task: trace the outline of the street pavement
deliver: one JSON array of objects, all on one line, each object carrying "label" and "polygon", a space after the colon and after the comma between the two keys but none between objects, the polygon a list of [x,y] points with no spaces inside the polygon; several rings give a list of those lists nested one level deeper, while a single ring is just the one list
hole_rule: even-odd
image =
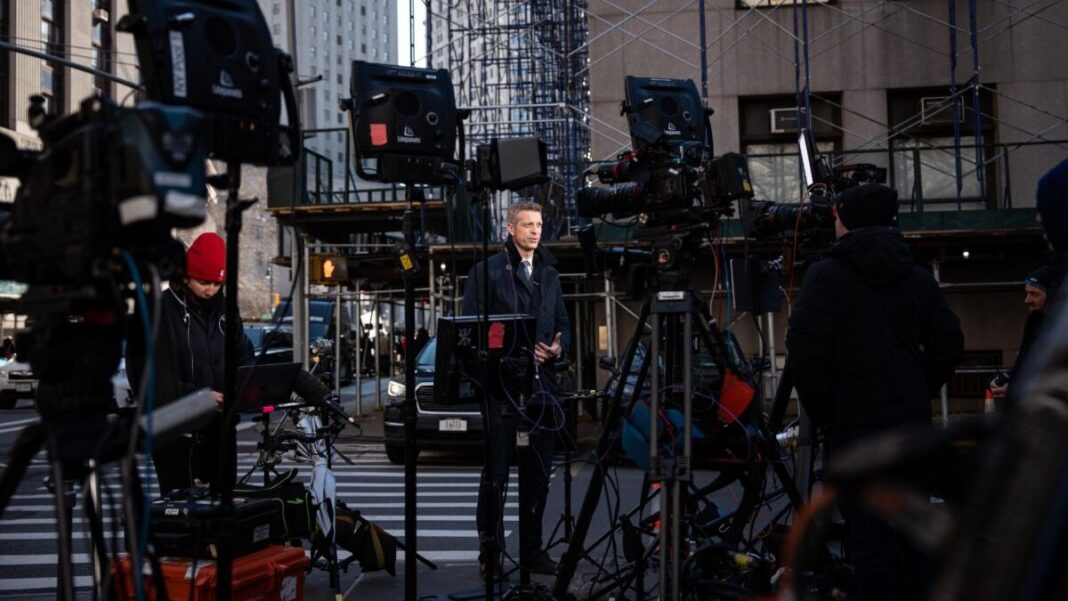
[{"label": "street pavement", "polygon": [[[478,541],[474,519],[480,468],[479,455],[436,452],[423,452],[418,466],[418,551],[439,566],[434,570],[418,565],[418,588],[420,598],[467,590],[479,596]],[[54,599],[57,573],[57,545],[53,500],[43,483],[48,471],[45,453],[37,454],[0,521],[0,599]],[[339,440],[338,450],[354,463],[335,462],[338,496],[342,501],[403,541],[404,522],[403,467],[389,463],[381,443],[381,412],[374,410],[374,382],[363,382],[363,417],[359,418],[363,433],[358,437],[350,427]],[[396,578],[383,571],[362,574],[357,564],[341,575],[340,589],[347,599],[392,601],[404,595],[404,553],[398,550],[398,566]],[[606,531],[611,520],[609,507],[630,508],[636,501],[642,478],[640,470],[623,465],[613,469],[614,483],[608,487],[590,528],[589,541]],[[550,554],[558,560],[565,548],[554,528],[564,511],[563,458],[558,454],[545,516],[544,541],[557,541]],[[85,524],[80,506],[74,511],[74,540],[76,582],[79,599],[90,599],[91,578]],[[0,412],[0,468],[7,469],[8,451],[19,431],[37,418],[32,406],[23,401],[15,410]],[[121,523],[110,509],[122,496],[117,467],[110,465],[102,467],[109,509],[104,526],[121,536]],[[255,466],[257,429],[250,421],[239,426],[238,457],[240,475]],[[517,486],[514,473],[506,502],[505,517],[506,546],[511,556],[517,556]],[[574,477],[571,499],[577,515],[591,470],[588,451],[583,462],[574,462],[571,471]],[[304,599],[324,599],[333,596],[327,573],[315,569],[306,577]],[[281,466],[301,469],[298,479],[306,482],[311,469],[307,465],[288,461]],[[356,388],[351,384],[342,393],[348,409],[352,411]],[[534,577],[537,582],[550,583],[550,577]],[[724,492],[736,497],[737,491]]]}]

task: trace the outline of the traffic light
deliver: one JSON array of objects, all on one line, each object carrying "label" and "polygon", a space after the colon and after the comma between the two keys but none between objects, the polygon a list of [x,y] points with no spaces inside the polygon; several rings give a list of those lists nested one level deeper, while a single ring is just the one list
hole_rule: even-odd
[{"label": "traffic light", "polygon": [[338,254],[320,253],[311,255],[308,274],[309,281],[314,284],[321,284],[330,285],[346,283],[348,279],[347,259],[343,256]]}]

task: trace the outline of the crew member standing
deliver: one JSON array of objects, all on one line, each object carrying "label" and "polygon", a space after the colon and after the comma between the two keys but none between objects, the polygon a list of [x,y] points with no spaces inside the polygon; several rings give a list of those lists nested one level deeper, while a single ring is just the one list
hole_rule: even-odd
[{"label": "crew member standing", "polygon": [[[200,389],[207,388],[213,391],[217,402],[221,404],[224,381],[225,300],[221,291],[225,278],[225,242],[216,233],[200,234],[186,252],[186,275],[170,283],[170,287],[162,292],[157,339],[154,346],[157,367],[154,406],[159,407]],[[177,489],[187,489],[197,482],[208,483],[217,479],[220,417],[216,417],[206,426],[154,451],[153,459],[162,494]],[[134,393],[138,395],[143,372],[145,353],[143,334],[137,332],[127,340],[126,365]],[[255,357],[252,345],[239,323],[239,342],[237,346],[237,362],[239,366],[253,364]]]},{"label": "crew member standing", "polygon": [[[553,379],[549,365],[565,353],[570,339],[570,326],[554,257],[540,245],[542,230],[542,211],[537,203],[523,201],[512,204],[507,213],[507,238],[503,250],[488,259],[489,287],[489,314],[530,314],[537,319],[533,357],[539,381],[546,389],[544,397],[552,395]],[[493,572],[499,578],[502,574],[498,557],[503,544],[502,526],[505,492],[508,483],[510,454],[515,445],[516,435],[514,424],[505,424],[500,409],[507,399],[491,397],[486,426],[491,454],[485,459],[477,506],[476,521],[480,539],[480,573],[484,579],[488,562],[493,562]],[[534,427],[529,436],[528,464],[524,465],[528,495],[520,500],[520,506],[528,512],[520,516],[520,527],[524,529],[530,573],[554,574],[557,566],[542,548],[542,522],[548,491],[554,440],[556,428]],[[463,315],[483,315],[483,265],[480,261],[472,269],[466,282],[463,307]],[[496,503],[496,523],[490,524],[489,512]]]},{"label": "crew member standing", "polygon": [[[848,444],[882,431],[903,426],[932,428],[931,399],[951,376],[963,352],[963,337],[958,317],[952,312],[931,273],[916,264],[901,233],[896,229],[897,195],[892,189],[875,183],[852,188],[840,196],[833,208],[837,241],[824,259],[810,267],[790,317],[787,345],[796,388],[805,410],[825,432],[831,465]],[[849,558],[855,567],[860,600],[911,600],[924,598],[918,587],[924,586],[921,562],[886,523],[847,503],[842,509],[847,523],[846,542]]]}]

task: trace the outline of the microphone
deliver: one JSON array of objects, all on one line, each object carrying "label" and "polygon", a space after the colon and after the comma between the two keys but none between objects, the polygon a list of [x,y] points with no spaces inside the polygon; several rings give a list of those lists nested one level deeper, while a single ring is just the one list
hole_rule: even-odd
[{"label": "microphone", "polygon": [[340,419],[359,429],[359,423],[352,417],[347,414],[330,389],[325,386],[318,378],[306,371],[301,369],[294,381],[294,392],[309,404],[324,408]]}]

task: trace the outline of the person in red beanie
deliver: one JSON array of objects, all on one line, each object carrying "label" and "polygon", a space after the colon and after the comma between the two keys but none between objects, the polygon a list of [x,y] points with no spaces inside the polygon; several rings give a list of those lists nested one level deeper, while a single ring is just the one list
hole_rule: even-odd
[{"label": "person in red beanie", "polygon": [[[222,402],[225,330],[224,295],[220,293],[225,279],[225,241],[215,233],[209,232],[197,237],[187,251],[185,275],[172,281],[162,295],[155,353],[157,369],[154,404],[157,408],[202,388],[211,388],[218,402]],[[187,434],[177,441],[152,452],[161,493],[165,494],[176,489],[188,489],[196,483],[209,483],[214,480],[218,469],[218,436],[220,425],[217,417],[200,431]],[[127,341],[126,364],[134,394],[139,392],[145,361],[144,337],[135,333]],[[238,365],[251,365],[255,359],[252,345],[239,323]]]}]

